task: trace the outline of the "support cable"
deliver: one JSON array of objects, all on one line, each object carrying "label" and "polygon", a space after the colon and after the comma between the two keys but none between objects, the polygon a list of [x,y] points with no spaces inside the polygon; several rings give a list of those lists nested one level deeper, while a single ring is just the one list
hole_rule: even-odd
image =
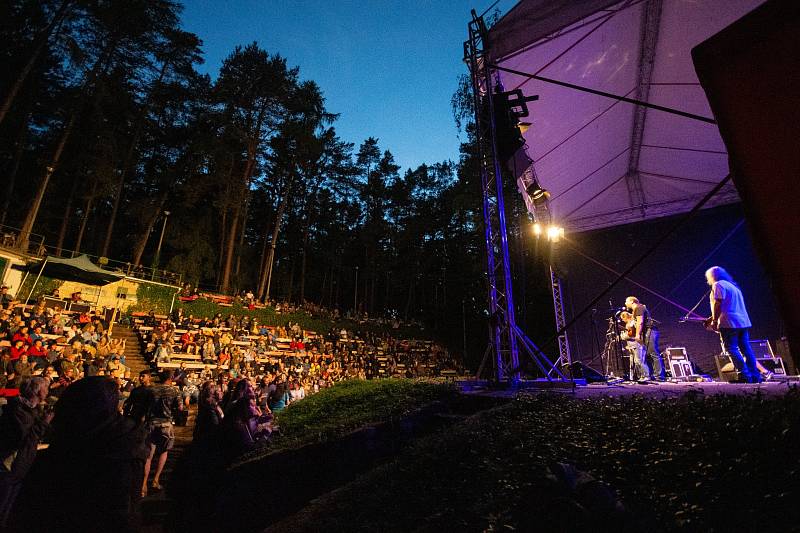
[{"label": "support cable", "polygon": [[[624,279],[639,288],[682,311],[689,313],[691,312],[689,309],[663,295],[658,292],[625,275]],[[598,260],[579,250],[575,244],[565,239],[565,241],[575,253],[598,266],[617,276],[621,275],[618,271]]]},{"label": "support cable", "polygon": [[491,64],[490,68],[516,75],[572,89],[629,103],[649,108],[711,124],[717,124],[715,119],[647,102],[630,98],[623,96],[578,85],[533,74],[518,70],[500,66],[496,64]]},{"label": "support cable", "polygon": [[[696,271],[710,259],[742,226],[746,222],[742,218],[710,252],[699,261],[686,276],[666,294],[670,296],[680,287],[694,275]],[[661,304],[659,303],[652,309],[654,310]]]},{"label": "support cable", "polygon": [[[545,157],[553,152],[574,137],[584,129],[600,118],[617,105],[619,101],[612,104],[574,132],[559,142],[542,155],[535,160],[539,162]],[[626,95],[630,94],[636,90],[634,86]]]}]

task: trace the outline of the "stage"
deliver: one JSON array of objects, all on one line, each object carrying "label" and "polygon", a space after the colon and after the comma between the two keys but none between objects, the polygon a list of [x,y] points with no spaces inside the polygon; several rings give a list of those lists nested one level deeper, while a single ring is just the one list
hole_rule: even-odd
[{"label": "stage", "polygon": [[768,397],[777,397],[785,394],[794,388],[800,386],[800,376],[792,376],[778,381],[770,381],[757,384],[742,384],[713,381],[697,382],[633,382],[577,384],[573,387],[571,383],[557,384],[544,381],[521,381],[518,387],[499,389],[489,387],[485,382],[460,382],[461,389],[466,394],[511,398],[519,394],[556,393],[582,398],[617,397],[635,395],[640,395],[656,399],[676,398],[687,394],[698,395],[750,395],[761,394]]}]

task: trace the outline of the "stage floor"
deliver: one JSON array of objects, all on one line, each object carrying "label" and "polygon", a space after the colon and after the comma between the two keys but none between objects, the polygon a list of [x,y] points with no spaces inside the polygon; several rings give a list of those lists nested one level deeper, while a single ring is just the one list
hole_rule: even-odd
[{"label": "stage floor", "polygon": [[655,382],[639,383],[623,382],[614,384],[594,383],[588,385],[564,386],[555,386],[544,384],[540,387],[535,383],[526,383],[517,389],[493,390],[486,388],[475,388],[463,391],[466,394],[476,394],[510,398],[520,394],[535,394],[544,392],[548,393],[568,395],[579,398],[616,397],[636,394],[659,399],[674,398],[689,393],[706,395],[727,394],[732,395],[753,394],[762,394],[766,396],[780,396],[800,385],[800,378],[793,377],[786,381],[773,381],[756,384],[738,384],[722,382]]}]

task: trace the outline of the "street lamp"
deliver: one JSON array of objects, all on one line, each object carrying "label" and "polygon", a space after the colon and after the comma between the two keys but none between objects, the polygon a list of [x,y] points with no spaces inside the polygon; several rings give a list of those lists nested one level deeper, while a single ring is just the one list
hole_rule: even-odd
[{"label": "street lamp", "polygon": [[359,268],[357,265],[355,268],[355,278],[354,299],[354,316],[357,314],[358,310],[357,302],[358,300],[357,295],[358,297],[358,272]]},{"label": "street lamp", "polygon": [[163,214],[164,215],[162,229],[159,240],[153,264],[153,279],[155,276],[155,271],[158,267],[158,264],[160,260],[160,254],[166,226],[168,217],[171,213],[168,211],[164,211]]}]

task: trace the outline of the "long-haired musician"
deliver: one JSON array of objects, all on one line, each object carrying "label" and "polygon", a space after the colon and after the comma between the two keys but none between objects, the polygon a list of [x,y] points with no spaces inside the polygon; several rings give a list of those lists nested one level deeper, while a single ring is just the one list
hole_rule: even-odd
[{"label": "long-haired musician", "polygon": [[748,383],[760,383],[762,379],[757,367],[756,357],[750,346],[749,337],[749,330],[752,325],[745,304],[742,292],[724,268],[714,265],[705,272],[706,281],[711,288],[710,295],[710,305],[711,309],[710,326],[719,332],[724,350],[728,353],[737,369]]}]

